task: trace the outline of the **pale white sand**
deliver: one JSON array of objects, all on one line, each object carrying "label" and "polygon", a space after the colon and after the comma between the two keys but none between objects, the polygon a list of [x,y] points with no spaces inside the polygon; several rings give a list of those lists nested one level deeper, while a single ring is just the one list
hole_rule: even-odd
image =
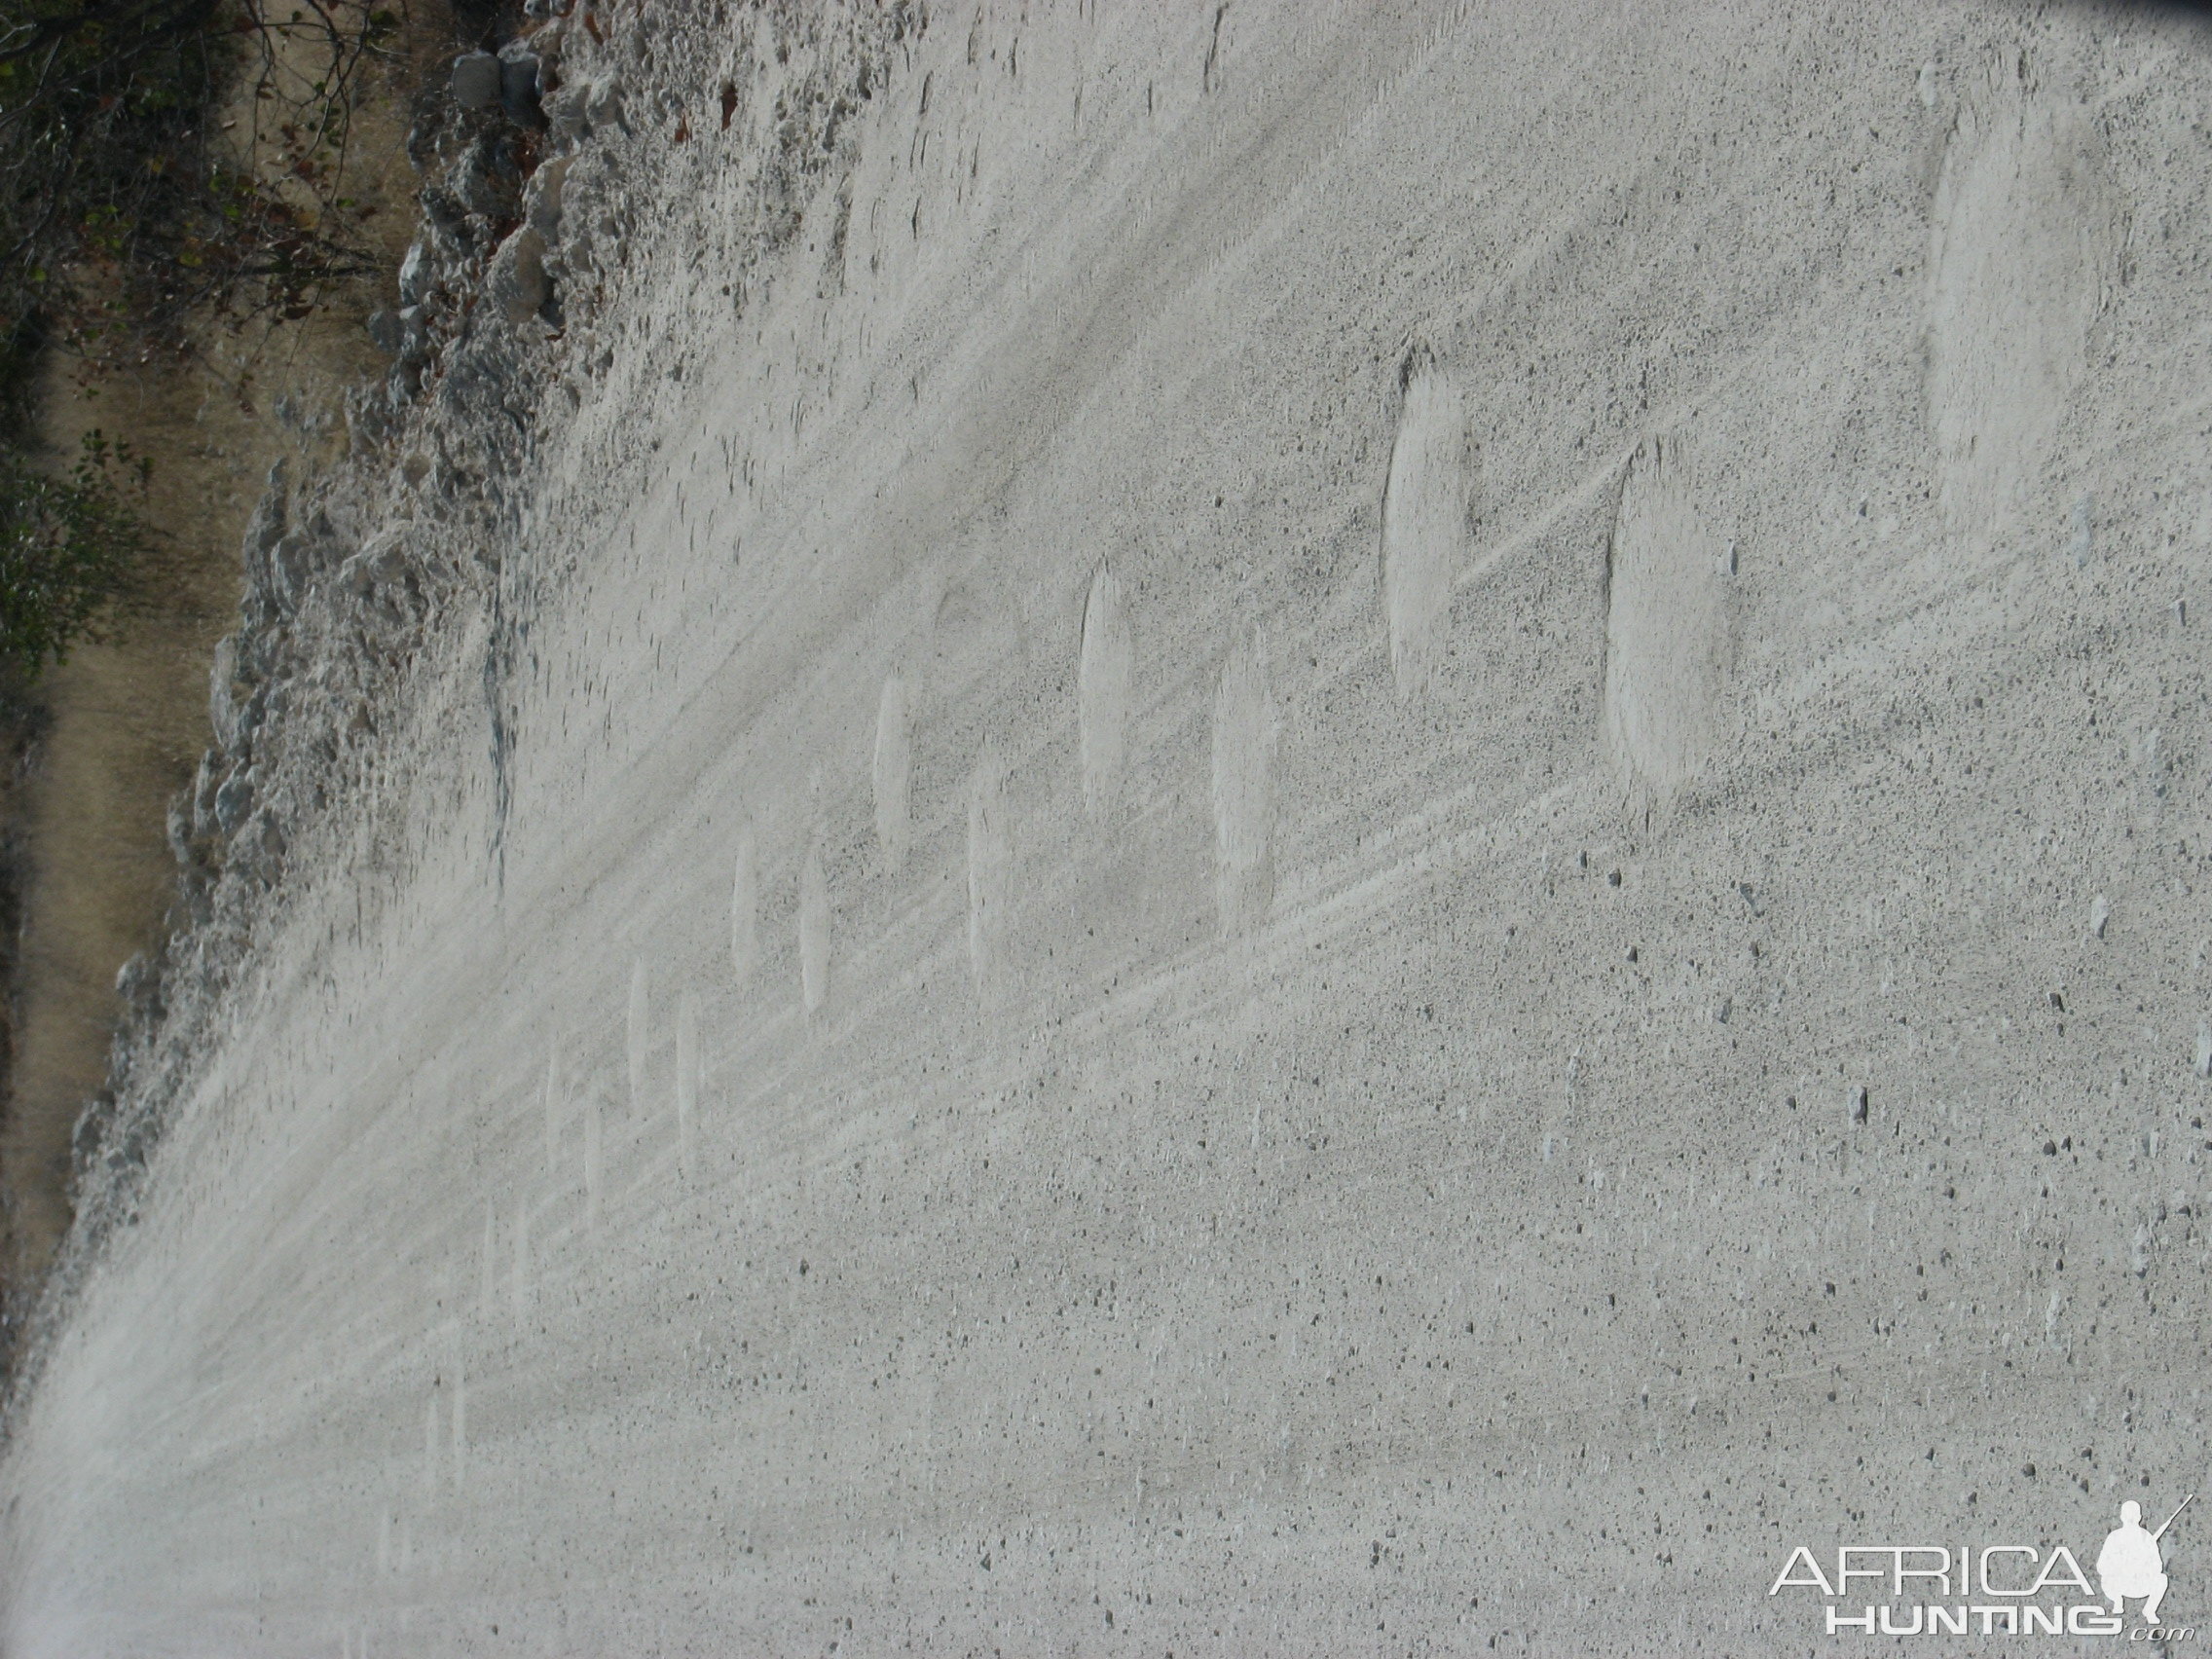
[{"label": "pale white sand", "polygon": [[[726,30],[694,20],[645,68],[612,50],[631,130],[584,146],[561,235],[598,239],[608,299],[550,346],[521,505],[419,632],[404,713],[348,751],[374,761],[301,829],[234,971],[178,987],[174,1102],[141,1201],[82,1278],[0,1466],[0,1647],[8,1654],[1287,1653],[1802,1651],[1821,1638],[1818,1598],[1765,1595],[1793,1544],[2068,1542],[2086,1562],[2124,1495],[2162,1515],[2204,1471],[2208,758],[2211,41],[2186,18],[2005,6],[993,5],[901,43],[787,247],[724,296],[759,208],[772,66],[719,131]],[[359,527],[452,551],[466,524],[380,482]],[[2212,1617],[2199,1520],[2169,1537],[2169,1620]]]}]

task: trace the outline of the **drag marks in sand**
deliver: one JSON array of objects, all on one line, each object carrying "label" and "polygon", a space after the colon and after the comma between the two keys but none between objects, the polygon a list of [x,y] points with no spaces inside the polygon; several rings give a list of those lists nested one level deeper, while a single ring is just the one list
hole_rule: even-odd
[{"label": "drag marks in sand", "polygon": [[820,1011],[829,995],[831,940],[831,913],[828,884],[819,847],[808,848],[799,883],[798,937],[802,999],[806,1013],[811,1016]]},{"label": "drag marks in sand", "polygon": [[627,1045],[628,1107],[633,1120],[645,1113],[645,1082],[650,1042],[648,971],[643,956],[634,961],[627,1001]]},{"label": "drag marks in sand", "polygon": [[1125,764],[1133,671],[1133,643],[1121,585],[1107,563],[1101,562],[1093,574],[1085,605],[1079,649],[1078,690],[1081,767],[1086,810],[1095,818],[1108,816],[1117,802]]},{"label": "drag marks in sand", "polygon": [[910,798],[912,756],[908,691],[903,678],[896,669],[886,676],[880,694],[871,772],[876,835],[885,872],[895,877],[903,872],[910,840]]},{"label": "drag marks in sand", "polygon": [[2025,55],[2008,52],[1993,59],[1969,89],[1945,147],[1934,208],[1929,266],[1928,403],[1938,462],[1940,504],[1953,535],[1986,546],[1999,540],[2036,476],[2048,440],[2088,363],[2088,334],[2116,273],[2119,233],[2096,129],[2069,93],[2041,83]]},{"label": "drag marks in sand", "polygon": [[985,738],[970,779],[967,845],[968,939],[971,967],[978,992],[989,1001],[1003,969],[1011,895],[1013,855],[1009,830],[1005,766],[993,740]]},{"label": "drag marks in sand", "polygon": [[1457,388],[1425,360],[1410,359],[1405,370],[1404,401],[1389,464],[1382,516],[1381,575],[1392,671],[1401,701],[1424,691],[1446,649],[1454,577],[1463,556],[1474,499],[1476,457],[1463,398]]},{"label": "drag marks in sand", "polygon": [[562,1087],[559,1046],[557,1039],[549,1044],[543,1086],[543,1106],[547,1176],[557,1179],[560,1165],[560,1141],[563,1124],[564,1100]]},{"label": "drag marks in sand", "polygon": [[1634,794],[1663,803],[1680,790],[1714,744],[1730,661],[1727,593],[1729,546],[1709,533],[1697,510],[1694,470],[1686,443],[1679,437],[1648,439],[1637,449],[1627,468],[1607,562],[1604,728],[1608,752]]},{"label": "drag marks in sand", "polygon": [[603,1116],[599,1091],[594,1088],[585,1092],[583,1116],[583,1166],[586,1232],[596,1235],[599,1222],[604,1182],[603,1169]]},{"label": "drag marks in sand", "polygon": [[[1689,439],[1680,433],[1648,439],[1627,461],[1606,565],[1603,731],[1607,752],[1633,789],[1650,800],[1677,793],[1714,746],[1731,663],[1729,547],[1705,523]],[[1454,589],[1473,551],[1480,458],[1465,392],[1423,354],[1404,369],[1379,521],[1379,600],[1391,682],[1401,704],[1425,697],[1451,649]],[[1233,940],[1267,928],[1277,897],[1283,714],[1265,623],[1253,619],[1233,633],[1213,682],[1203,795],[1220,936]],[[1075,773],[1083,815],[1101,828],[1118,818],[1137,760],[1132,723],[1136,668],[1130,596],[1111,560],[1095,559],[1071,645]],[[967,772],[963,862],[935,875],[964,889],[964,941],[974,994],[989,1010],[1012,983],[1018,898],[1011,764],[998,740],[985,736]],[[914,785],[926,732],[917,730],[910,664],[882,668],[859,768],[884,876],[917,881]],[[819,772],[794,887],[797,1000],[810,1021],[830,1000],[834,932],[824,782]],[[739,991],[758,974],[767,955],[768,887],[778,878],[763,868],[761,820],[740,812],[729,846],[729,971]],[[705,1077],[702,992],[678,995],[672,1086],[676,1166],[682,1180],[695,1180]],[[632,1141],[663,1101],[651,1063],[652,969],[639,956],[629,973],[624,1051]],[[600,1112],[615,1093],[604,1084],[581,1091],[584,1235],[597,1235],[608,1175]],[[546,1059],[547,1162],[558,1165],[565,1127],[560,1057]],[[511,1303],[518,1322],[528,1302],[529,1241],[517,1213]]]},{"label": "drag marks in sand", "polygon": [[759,928],[760,895],[757,832],[749,820],[739,830],[734,850],[730,909],[730,953],[733,981],[741,987],[750,980],[760,960]]},{"label": "drag marks in sand", "polygon": [[534,1301],[530,1233],[530,1207],[527,1199],[518,1203],[514,1223],[510,1288],[512,1316],[517,1336],[523,1334]]},{"label": "drag marks in sand", "polygon": [[693,1126],[697,1112],[701,1071],[698,1006],[695,994],[687,991],[680,998],[677,1036],[676,1105],[680,1175],[688,1182],[692,1168]]}]

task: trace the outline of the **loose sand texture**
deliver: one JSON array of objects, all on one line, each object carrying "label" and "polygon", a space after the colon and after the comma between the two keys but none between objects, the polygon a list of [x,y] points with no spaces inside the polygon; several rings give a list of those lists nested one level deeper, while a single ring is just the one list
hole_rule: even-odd
[{"label": "loose sand texture", "polygon": [[[282,577],[295,689],[267,696],[226,854],[117,1109],[138,1136],[65,1267],[0,1460],[0,1647],[11,1655],[1807,1653],[1827,1641],[1818,1592],[1767,1592],[1797,1544],[2062,1545],[2088,1564],[2125,1497],[2162,1517],[2205,1468],[2211,969],[2212,32],[2191,14],[2080,5],[986,4],[831,25],[625,5],[566,20],[562,94],[530,198],[467,327],[328,506],[329,574]],[[2166,1536],[2168,1622],[2212,1623],[2212,1524],[2198,1506]]]}]

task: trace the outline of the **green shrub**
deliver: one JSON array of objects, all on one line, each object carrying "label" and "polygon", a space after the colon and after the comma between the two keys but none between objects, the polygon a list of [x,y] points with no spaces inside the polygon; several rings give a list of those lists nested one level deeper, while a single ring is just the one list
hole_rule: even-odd
[{"label": "green shrub", "polygon": [[[126,487],[144,470],[95,430],[65,473],[33,455],[35,367],[46,352],[65,353],[85,376],[191,353],[197,331],[209,320],[304,317],[339,283],[375,268],[361,232],[367,209],[341,195],[352,110],[364,68],[396,41],[400,18],[347,0],[0,0],[0,681],[24,683],[124,616],[145,569],[152,538]],[[244,132],[224,133],[224,95],[242,92]]]},{"label": "green shrub", "polygon": [[76,645],[100,639],[132,598],[150,547],[150,533],[129,498],[133,488],[142,490],[148,468],[96,430],[86,435],[76,464],[63,476],[42,469],[17,446],[0,446],[0,663],[23,678],[34,678],[51,662],[61,663]]}]

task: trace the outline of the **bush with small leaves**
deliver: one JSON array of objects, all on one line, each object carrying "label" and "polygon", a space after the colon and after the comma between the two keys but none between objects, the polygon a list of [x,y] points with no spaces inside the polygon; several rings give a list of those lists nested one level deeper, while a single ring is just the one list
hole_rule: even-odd
[{"label": "bush with small leaves", "polygon": [[86,435],[77,462],[63,475],[41,467],[18,446],[0,446],[0,656],[7,671],[36,677],[50,663],[63,662],[77,645],[102,639],[130,603],[150,550],[150,532],[129,497],[144,486],[148,467],[96,430]]}]

